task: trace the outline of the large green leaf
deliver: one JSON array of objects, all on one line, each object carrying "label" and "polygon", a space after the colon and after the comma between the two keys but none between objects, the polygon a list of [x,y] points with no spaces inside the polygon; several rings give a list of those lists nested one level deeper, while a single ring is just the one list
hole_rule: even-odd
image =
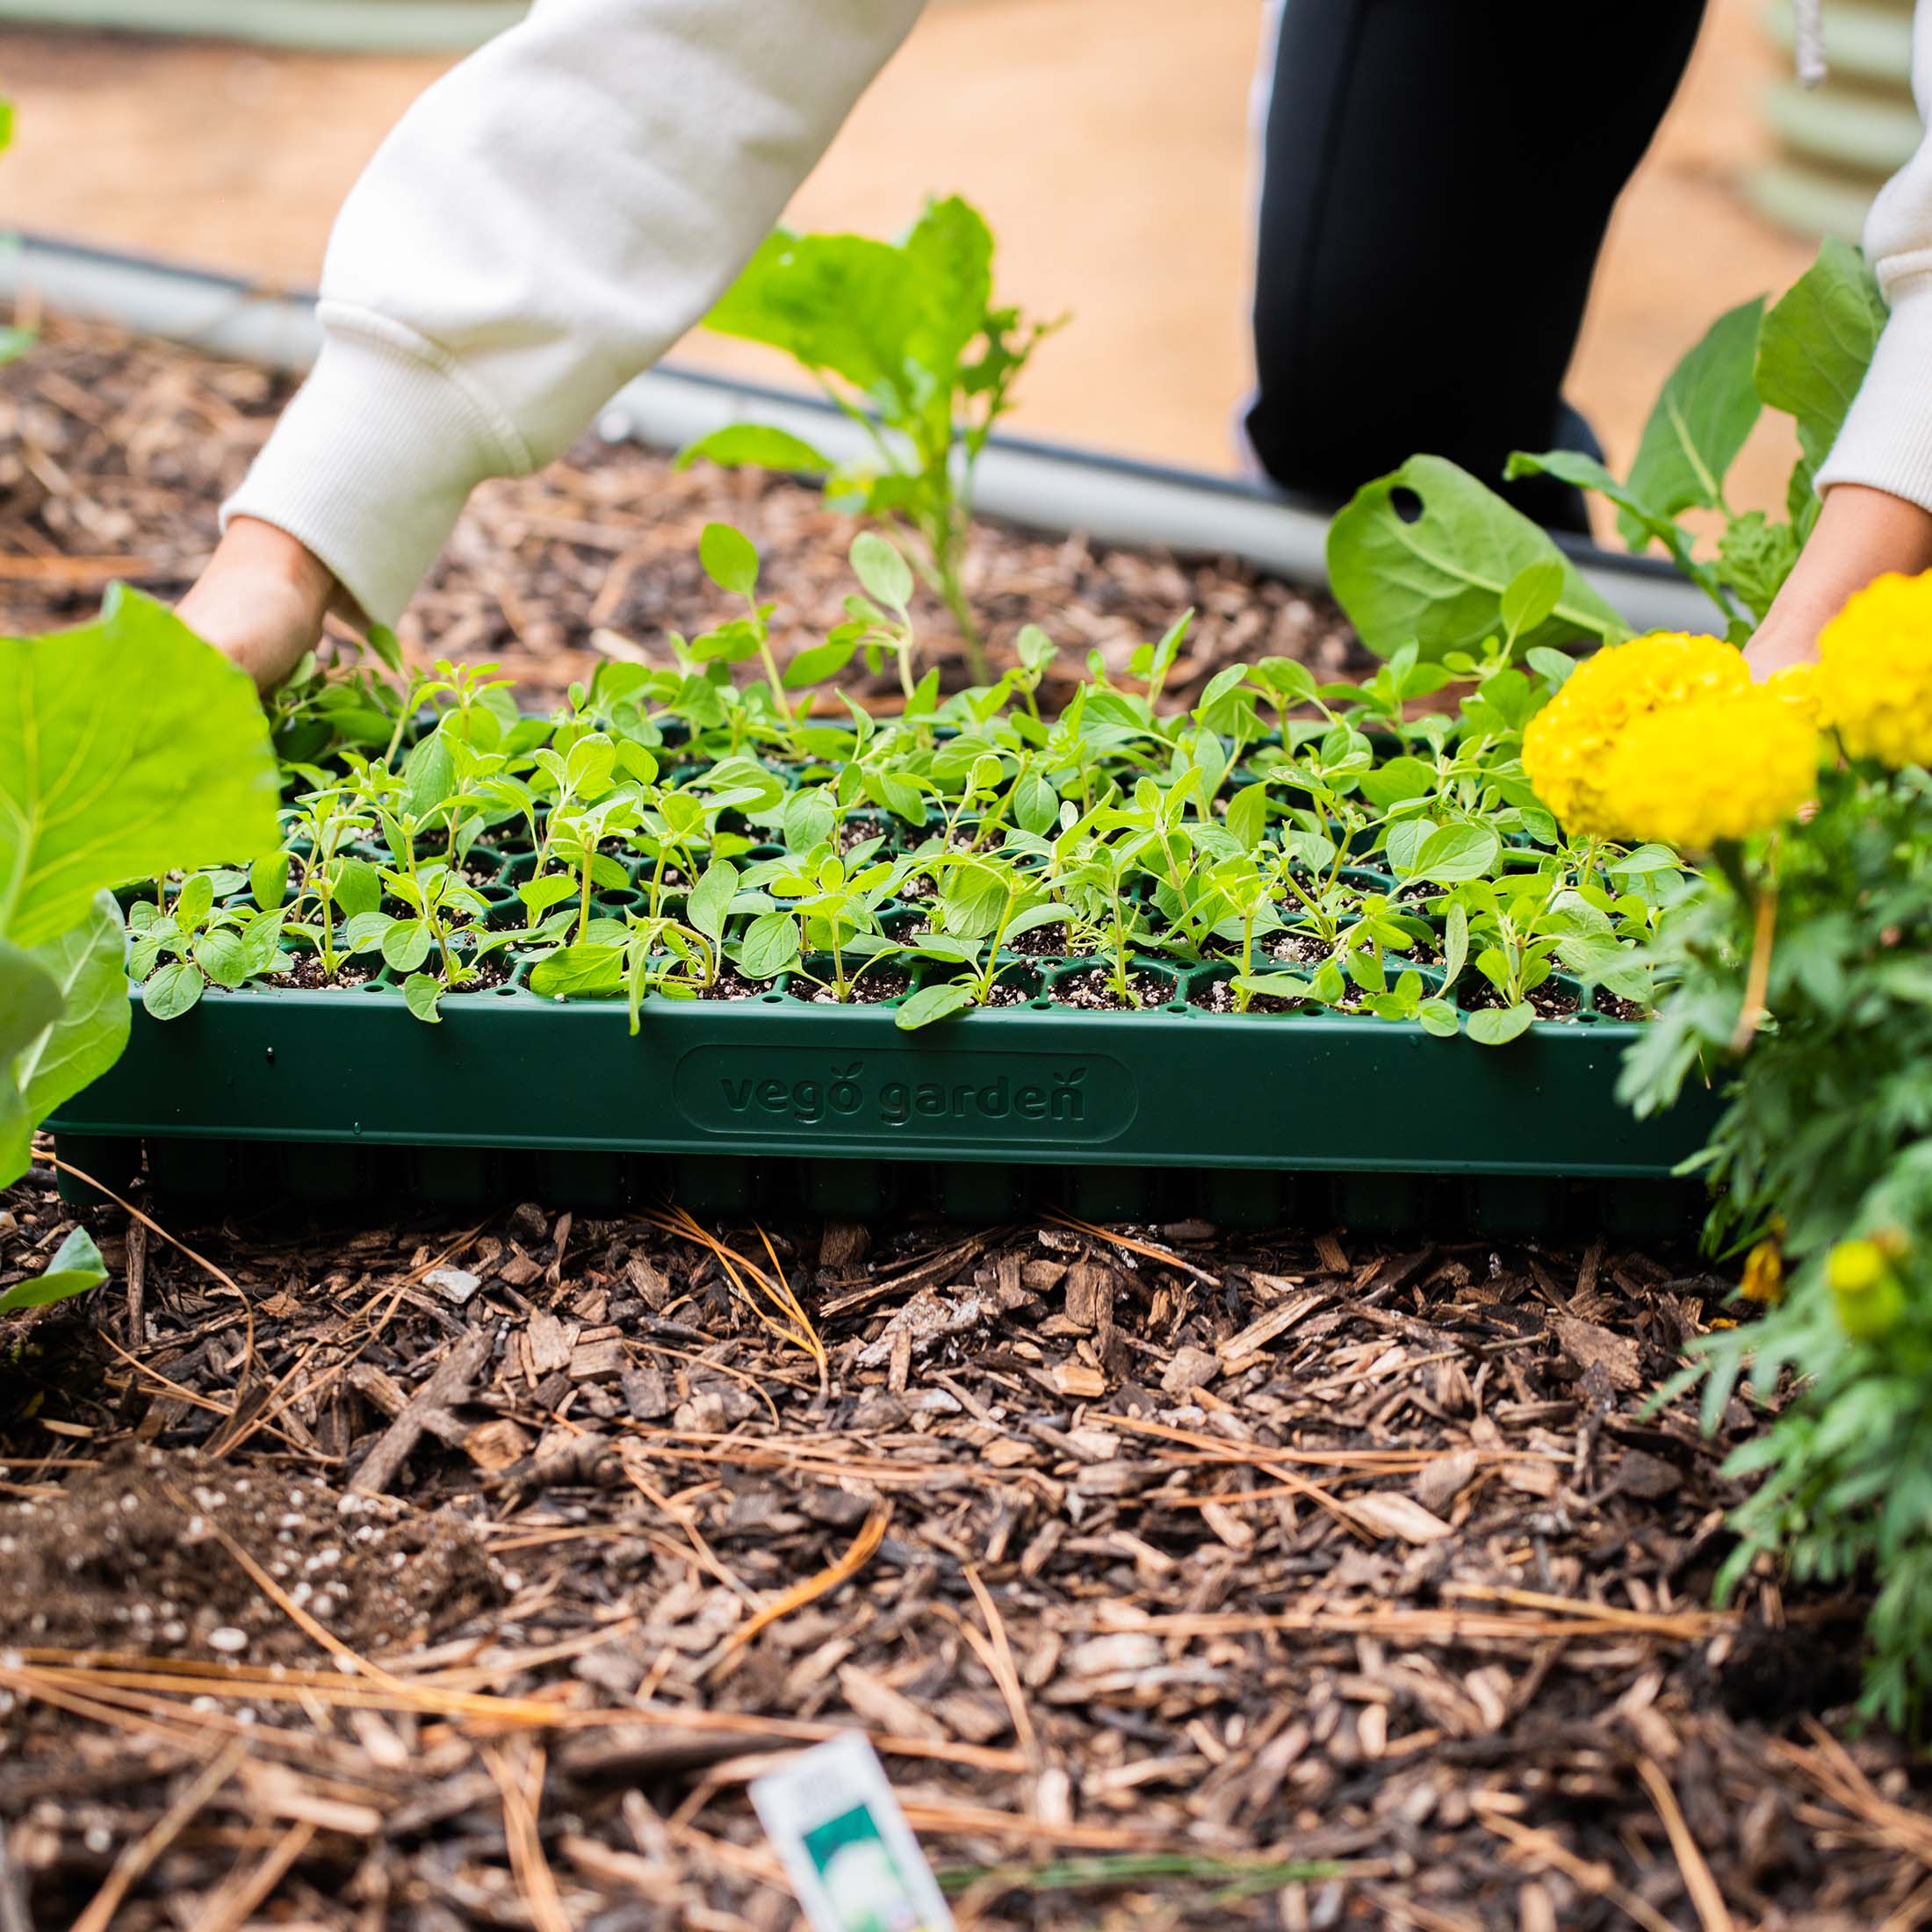
[{"label": "large green leaf", "polygon": [[[103,891],[80,923],[29,955],[0,943],[0,1186],[10,1185],[28,1165],[32,1128],[114,1064],[124,1049],[130,1032],[131,1008],[124,965],[125,939],[120,911],[112,894]],[[13,1039],[20,1011],[14,1004],[8,970],[12,960],[26,960],[53,992],[54,1006],[24,1038]]]},{"label": "large green leaf", "polygon": [[1794,417],[1806,461],[1813,471],[1827,457],[1871,362],[1887,315],[1884,297],[1861,253],[1849,242],[1833,237],[1825,242],[1814,263],[1764,317],[1759,338],[1755,371],[1756,388],[1763,402]]},{"label": "large green leaf", "polygon": [[90,903],[103,887],[177,868],[253,859],[278,846],[278,778],[266,724],[249,678],[153,599],[116,585],[97,622],[61,634],[0,640],[0,934],[30,949],[54,939],[86,916]]},{"label": "large green leaf", "polygon": [[1608,641],[1628,635],[1629,626],[1585,581],[1544,530],[1462,469],[1443,458],[1419,456],[1360,489],[1331,523],[1326,551],[1331,587],[1367,647],[1385,658],[1413,638],[1424,659],[1438,659],[1453,650],[1473,650],[1502,630],[1501,599],[1510,585],[1525,567],[1548,560],[1563,571],[1563,591],[1550,617],[1517,640],[1517,649],[1558,645],[1582,633]]},{"label": "large green leaf", "polygon": [[[1724,479],[1756,421],[1763,407],[1755,382],[1755,357],[1765,304],[1761,297],[1724,313],[1676,365],[1650,413],[1626,483],[1633,499],[1659,517],[1670,518],[1690,507],[1714,508],[1721,502]],[[1654,532],[1641,515],[1626,508],[1619,518],[1620,531],[1633,550],[1646,548]]]}]

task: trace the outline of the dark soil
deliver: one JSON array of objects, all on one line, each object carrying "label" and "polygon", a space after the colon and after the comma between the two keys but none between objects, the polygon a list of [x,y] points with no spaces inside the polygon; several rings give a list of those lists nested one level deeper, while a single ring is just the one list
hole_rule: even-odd
[{"label": "dark soil", "polygon": [[333,980],[326,975],[320,955],[311,953],[285,955],[292,962],[288,969],[277,974],[262,976],[253,984],[303,990],[350,989],[367,983],[378,970],[356,961],[342,961]]},{"label": "dark soil", "polygon": [[1308,1010],[1308,1002],[1286,999],[1271,995],[1258,995],[1251,998],[1244,1009],[1237,1008],[1237,995],[1228,979],[1216,979],[1197,987],[1188,997],[1190,1005],[1200,1010],[1218,1014],[1231,1014],[1240,1011],[1257,1015],[1277,1015]]},{"label": "dark soil", "polygon": [[998,980],[981,1004],[984,1008],[1003,1009],[1023,1006],[1040,996],[1037,983],[1030,977],[1015,973]]},{"label": "dark soil", "polygon": [[[912,980],[905,972],[891,969],[869,970],[855,980],[848,979],[845,1006],[861,1006],[881,1004],[900,998],[912,990]],[[840,1005],[835,987],[827,984],[810,991],[811,1003],[822,1005]]]},{"label": "dark soil", "polygon": [[450,989],[452,993],[467,994],[487,991],[508,984],[511,977],[511,970],[501,952],[496,952],[476,962],[472,976],[458,987]]},{"label": "dark soil", "polygon": [[[698,563],[698,535],[714,519],[740,525],[762,551],[761,594],[775,600],[775,645],[782,658],[844,620],[853,522],[825,509],[816,490],[789,479],[698,465],[678,472],[667,456],[588,436],[562,461],[528,479],[495,481],[480,489],[399,633],[413,656],[497,663],[538,702],[590,675],[607,653],[669,662],[665,633],[698,634],[728,613]],[[213,544],[218,504],[236,486],[292,386],[286,378],[55,318],[32,355],[0,370],[0,555],[47,561],[44,575],[13,570],[0,583],[5,629],[18,634],[86,620],[112,574],[130,575],[156,595],[172,599],[187,588]],[[1326,678],[1370,667],[1332,602],[1229,560],[1186,560],[979,523],[967,559],[967,581],[999,664],[1023,625],[1038,622],[1060,643],[1069,680],[1096,647],[1114,672],[1190,605],[1198,614],[1166,691],[1174,709],[1194,703],[1204,682],[1229,660],[1281,654],[1308,662]],[[943,609],[920,594],[921,651],[957,681],[957,642]],[[896,708],[900,687],[891,670],[847,687],[880,710]],[[134,557],[141,567],[109,562],[90,575],[83,559]]]},{"label": "dark soil", "polygon": [[1157,1007],[1176,998],[1176,984],[1157,974],[1143,970],[1129,971],[1128,982],[1137,998],[1125,1001],[1115,992],[1111,969],[1098,967],[1058,980],[1047,989],[1046,996],[1058,1005],[1086,1011],[1134,1011]]},{"label": "dark soil", "polygon": [[1008,942],[1005,950],[1025,956],[1050,959],[1064,957],[1069,940],[1069,927],[1065,922],[1032,926]]},{"label": "dark soil", "polygon": [[1599,986],[1595,991],[1591,1005],[1594,1012],[1605,1018],[1620,1021],[1640,1022],[1652,1018],[1651,1009],[1611,993]]},{"label": "dark soil", "polygon": [[[1575,1019],[1580,1010],[1579,998],[1555,981],[1547,981],[1529,991],[1525,998],[1540,1020],[1564,1020]],[[1473,974],[1458,987],[1465,1011],[1504,1008],[1510,1004],[1500,991],[1482,977]]]},{"label": "dark soil", "polygon": [[[1627,1924],[1859,1929],[1892,1921],[1927,1883],[1932,1774],[1893,1738],[1847,1726],[1864,1604],[1749,1575],[1723,1611],[1709,1597],[1740,1489],[1720,1465],[1761,1419],[1735,1402],[1707,1440],[1686,1395],[1649,1407],[1727,1291],[1684,1250],[1450,1239],[1392,1245],[1321,1223],[1240,1236],[1197,1220],[1098,1234],[1049,1219],[968,1232],[928,1219],[762,1224],[828,1355],[829,1381],[768,1326],[711,1251],[645,1219],[594,1220],[541,1208],[314,1222],[238,1200],[220,1225],[159,1221],[202,1260],[112,1214],[96,1225],[114,1281],[90,1299],[0,1317],[0,1816],[14,1922],[70,1926],[148,1832],[114,1925],[136,1932],[220,1922],[225,1885],[259,1885],[251,1926],[789,1929],[798,1921],[744,1794],[770,1755],[845,1727],[866,1729],[976,1932],[1280,1932],[1314,1927],[1608,1929]],[[71,1222],[42,1171],[0,1198],[0,1289],[40,1268]],[[758,1229],[708,1221],[708,1231],[769,1268]],[[538,1806],[539,1839],[518,1837],[525,1790]]]},{"label": "dark soil", "polygon": [[721,967],[711,985],[701,997],[709,1000],[732,1001],[760,998],[777,991],[775,982],[751,980],[729,964]]}]

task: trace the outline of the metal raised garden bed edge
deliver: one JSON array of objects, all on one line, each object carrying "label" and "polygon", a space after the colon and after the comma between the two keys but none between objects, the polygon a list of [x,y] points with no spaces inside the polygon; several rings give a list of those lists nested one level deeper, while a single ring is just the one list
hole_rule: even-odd
[{"label": "metal raised garden bed edge", "polygon": [[[1046,1193],[1099,1218],[1194,1215],[1253,1224],[1326,1212],[1366,1226],[1460,1217],[1497,1230],[1550,1227],[1571,1209],[1604,1229],[1647,1234],[1680,1222],[1698,1191],[1668,1177],[1703,1141],[1716,1100],[1698,1093],[1663,1120],[1639,1124],[1613,1099],[1617,1064],[1635,1027],[1609,1020],[1543,1023],[1500,1050],[1361,1016],[1219,1016],[1183,1006],[1115,1015],[1042,1006],[972,1014],[909,1035],[883,1007],[823,1009],[776,994],[746,1002],[646,1001],[637,1038],[617,1007],[553,1004],[516,987],[448,998],[439,1027],[415,1021],[392,988],[211,992],[186,1016],[162,1025],[137,1007],[127,1055],[52,1122],[61,1157],[111,1186],[127,1177],[145,1140],[154,1178],[169,1191],[234,1200],[275,1191],[325,1202],[399,1191],[449,1201],[482,1200],[519,1184],[590,1207],[624,1205],[671,1184],[694,1208],[770,1210],[784,1202],[855,1215],[918,1200],[961,1219],[997,1219]],[[997,439],[982,469],[982,506],[1042,524],[1078,523],[1117,541],[1166,541],[1233,551],[1268,566],[1319,573],[1321,519],[1242,485],[1049,446]],[[0,293],[33,282],[54,306],[283,366],[300,366],[314,341],[309,302],[198,271],[34,238],[0,268]],[[674,442],[742,415],[748,386],[661,370],[630,386],[606,416],[606,433]],[[1685,624],[1686,590],[1646,560],[1589,551],[1584,568],[1615,588],[1639,622]],[[810,398],[754,390],[761,408],[813,409]]]}]

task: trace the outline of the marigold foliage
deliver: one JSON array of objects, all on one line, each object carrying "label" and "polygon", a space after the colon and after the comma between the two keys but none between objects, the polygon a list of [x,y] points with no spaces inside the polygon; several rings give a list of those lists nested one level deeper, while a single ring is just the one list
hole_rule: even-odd
[{"label": "marigold foliage", "polygon": [[1632,722],[1604,761],[1599,789],[1604,830],[1616,837],[1699,851],[1773,828],[1791,818],[1814,794],[1819,758],[1817,731],[1797,710],[1761,687],[1751,687],[1657,710]]},{"label": "marigold foliage", "polygon": [[1854,596],[1820,633],[1816,688],[1824,713],[1849,757],[1875,759],[1892,769],[1932,763],[1932,572],[1916,577],[1888,573]]},{"label": "marigold foliage", "polygon": [[1742,656],[1735,648],[1713,637],[1659,632],[1604,649],[1581,665],[1525,731],[1523,750],[1525,773],[1538,796],[1575,836],[1622,837],[1626,830],[1611,809],[1603,786],[1610,753],[1633,721],[1693,697],[1743,691],[1750,681]]}]

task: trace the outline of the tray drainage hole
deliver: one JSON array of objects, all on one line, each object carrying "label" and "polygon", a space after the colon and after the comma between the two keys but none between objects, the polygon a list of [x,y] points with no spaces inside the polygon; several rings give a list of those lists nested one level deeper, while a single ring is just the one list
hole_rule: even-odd
[{"label": "tray drainage hole", "polygon": [[762,1003],[783,1003],[786,996],[781,993],[773,992],[760,996]]},{"label": "tray drainage hole", "polygon": [[1193,1009],[1186,1000],[1177,1000],[1169,1003],[1164,1010],[1172,1014],[1185,1014],[1190,1013]]},{"label": "tray drainage hole", "polygon": [[1042,998],[1034,999],[1028,1003],[1032,1010],[1048,1012],[1055,1010],[1055,1003],[1049,999]]}]

